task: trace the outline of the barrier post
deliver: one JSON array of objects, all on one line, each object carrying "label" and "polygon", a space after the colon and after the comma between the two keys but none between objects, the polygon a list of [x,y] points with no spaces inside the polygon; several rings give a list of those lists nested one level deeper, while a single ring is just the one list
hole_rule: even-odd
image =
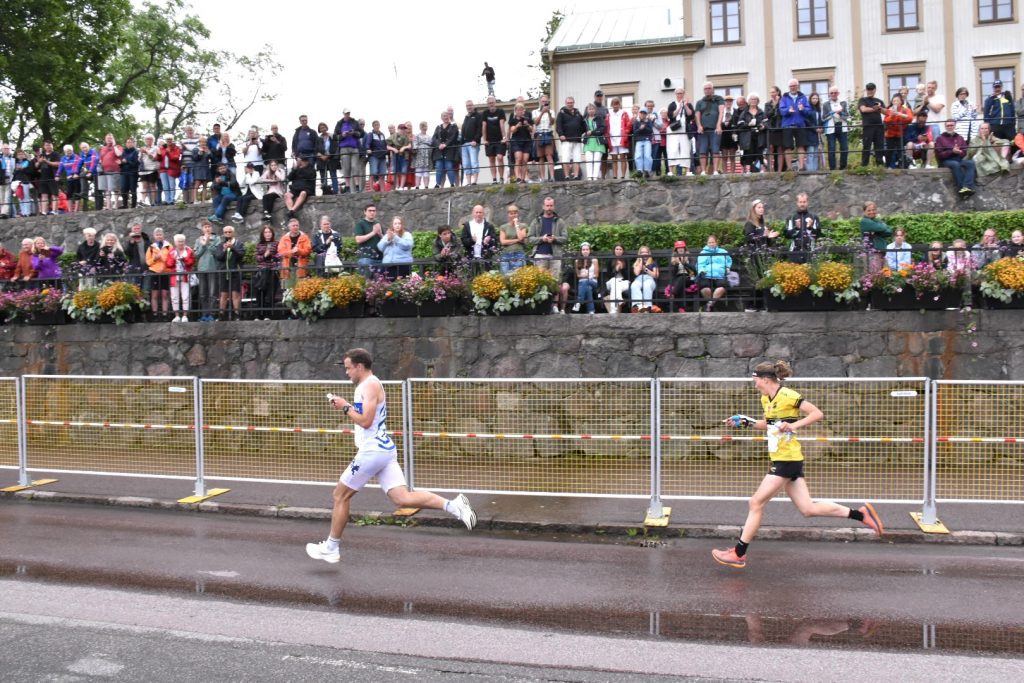
[{"label": "barrier post", "polygon": [[925,448],[924,471],[924,497],[921,518],[921,523],[925,525],[934,525],[938,522],[936,504],[936,476],[937,468],[936,464],[937,456],[936,438],[937,432],[937,388],[932,380],[926,383]]},{"label": "barrier post", "polygon": [[660,420],[661,401],[660,397],[661,383],[658,378],[652,378],[650,394],[651,398],[650,407],[651,473],[651,497],[644,525],[657,526],[665,526],[668,521],[661,501],[661,453]]},{"label": "barrier post", "polygon": [[193,380],[194,417],[193,415],[196,461],[196,476],[194,496],[199,497],[206,497],[204,474],[204,419],[202,395],[202,381],[196,376]]},{"label": "barrier post", "polygon": [[18,485],[23,486],[31,486],[31,481],[28,476],[27,467],[27,432],[24,381],[24,376],[19,376],[16,381],[16,403],[17,441],[19,465],[19,474]]},{"label": "barrier post", "polygon": [[403,446],[404,468],[409,490],[415,490],[414,441],[412,429],[413,422],[412,387],[411,380],[403,380],[402,387],[403,421]]}]

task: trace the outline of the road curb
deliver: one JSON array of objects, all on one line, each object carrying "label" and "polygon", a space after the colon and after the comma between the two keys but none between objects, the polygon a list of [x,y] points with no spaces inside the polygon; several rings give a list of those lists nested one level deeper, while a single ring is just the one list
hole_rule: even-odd
[{"label": "road curb", "polygon": [[[330,519],[331,510],[326,508],[292,507],[281,505],[272,506],[208,501],[196,504],[187,504],[151,498],[127,496],[118,497],[66,493],[31,489],[17,492],[0,492],[0,498],[37,502],[87,504],[256,517],[320,520]],[[887,532],[883,539],[877,539],[871,530],[857,528],[761,527],[757,540],[840,542],[885,542],[907,544],[927,544],[1024,546],[1024,532],[956,531],[947,534],[926,534],[911,530],[896,530]],[[488,518],[481,515],[476,528],[482,530],[608,536],[643,537],[644,532],[641,524],[546,522]],[[404,525],[450,528],[462,528],[462,523],[452,517],[431,511],[422,511],[413,518],[399,518],[388,512],[364,512],[351,514],[351,521],[359,524]],[[670,538],[713,538],[736,539],[742,527],[733,525],[681,524],[647,531],[647,537]]]}]

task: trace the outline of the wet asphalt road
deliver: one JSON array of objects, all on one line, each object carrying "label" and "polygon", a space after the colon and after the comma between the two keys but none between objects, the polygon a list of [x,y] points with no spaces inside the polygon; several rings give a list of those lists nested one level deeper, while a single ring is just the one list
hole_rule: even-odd
[{"label": "wet asphalt road", "polygon": [[[746,570],[721,567],[709,559],[713,541],[678,539],[641,545],[639,540],[478,534],[437,528],[348,527],[341,564],[329,565],[307,559],[302,545],[325,535],[325,522],[187,514],[173,512],[4,501],[0,506],[0,640],[37,652],[51,635],[72,650],[61,657],[62,671],[91,652],[114,653],[95,666],[153,666],[189,643],[179,631],[246,639],[233,652],[265,653],[264,679],[314,680],[340,661],[355,663],[351,680],[388,680],[393,656],[413,657],[407,665],[427,676],[454,669],[444,662],[474,660],[554,669],[463,671],[460,675],[508,680],[609,680],[587,670],[781,679],[813,676],[818,662],[840,679],[875,666],[879,675],[912,659],[915,675],[1024,677],[1024,548],[755,542]],[[135,647],[153,655],[131,660],[132,649],[102,645],[112,624],[158,631],[130,634],[130,639],[161,639],[162,648]],[[211,666],[231,661],[213,655],[223,645],[203,640],[192,646],[197,656],[209,649]],[[241,679],[241,669],[227,668],[211,679]],[[288,651],[267,650],[266,642],[291,642]],[[7,647],[0,659],[14,658],[18,648]],[[45,629],[31,619],[57,619]],[[367,651],[391,653],[380,659],[367,658]],[[255,665],[264,655],[236,658]],[[310,645],[331,649],[311,654]],[[18,656],[19,665],[37,658]],[[326,642],[311,634],[330,633]]]}]

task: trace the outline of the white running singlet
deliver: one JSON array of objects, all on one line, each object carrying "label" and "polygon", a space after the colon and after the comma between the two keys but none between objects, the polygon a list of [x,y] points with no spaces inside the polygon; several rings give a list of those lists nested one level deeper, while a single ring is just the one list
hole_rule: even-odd
[{"label": "white running singlet", "polygon": [[[354,440],[358,451],[383,451],[392,452],[396,450],[396,446],[387,431],[385,424],[387,414],[386,399],[380,401],[377,406],[373,422],[369,428],[364,428],[358,425],[354,425]],[[369,382],[375,382],[379,387],[380,381],[374,376],[359,384],[355,390],[352,403],[354,410],[361,414],[363,413],[363,387]],[[383,386],[381,390],[383,395]]]}]

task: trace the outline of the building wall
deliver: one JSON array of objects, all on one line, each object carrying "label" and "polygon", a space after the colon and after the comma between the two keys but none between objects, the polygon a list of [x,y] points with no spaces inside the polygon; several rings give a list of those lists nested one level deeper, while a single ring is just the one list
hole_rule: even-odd
[{"label": "building wall", "polygon": [[[553,93],[553,103],[562,106],[566,97],[571,95],[575,98],[577,107],[582,111],[587,103],[593,101],[593,92],[602,87],[608,95],[616,94],[623,88],[612,87],[618,84],[629,84],[628,89],[632,90],[634,83],[638,103],[642,104],[645,99],[654,99],[659,107],[664,106],[672,99],[672,91],[662,91],[662,80],[669,76],[674,82],[682,80],[681,71],[683,62],[681,55],[662,55],[650,57],[620,59],[609,61],[599,58],[590,61],[568,62],[559,65]],[[606,105],[610,103],[610,97],[605,96]]]}]

